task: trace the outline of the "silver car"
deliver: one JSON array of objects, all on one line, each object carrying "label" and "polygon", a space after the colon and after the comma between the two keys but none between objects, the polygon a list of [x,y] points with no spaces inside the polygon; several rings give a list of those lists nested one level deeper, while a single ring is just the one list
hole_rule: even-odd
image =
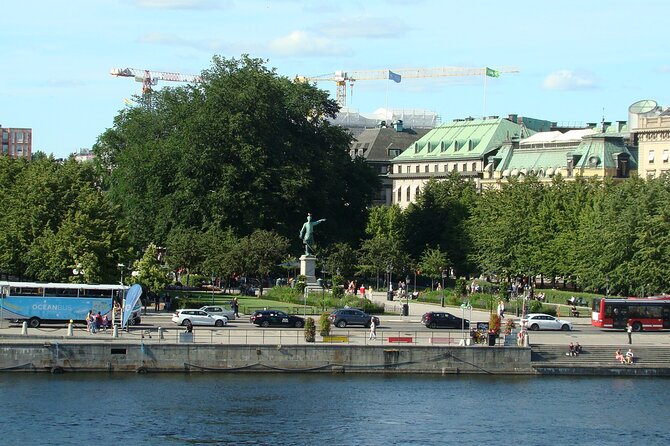
[{"label": "silver car", "polygon": [[231,310],[225,308],[221,306],[204,306],[199,309],[205,311],[210,314],[215,315],[225,316],[229,321],[236,319],[235,313]]},{"label": "silver car", "polygon": [[174,314],[171,320],[179,325],[187,326],[190,325],[196,326],[197,325],[203,325],[221,327],[228,325],[228,320],[225,316],[213,315],[199,309],[178,309]]},{"label": "silver car", "polygon": [[561,320],[551,315],[538,313],[527,314],[521,321],[521,324],[530,330],[559,330],[568,331],[572,330],[572,323],[569,321]]}]

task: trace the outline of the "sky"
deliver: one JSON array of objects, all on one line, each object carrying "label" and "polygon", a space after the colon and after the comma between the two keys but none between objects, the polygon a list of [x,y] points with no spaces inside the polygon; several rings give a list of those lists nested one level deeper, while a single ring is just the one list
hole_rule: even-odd
[{"label": "sky", "polygon": [[[390,70],[402,68],[467,67],[516,68],[519,73],[501,74],[499,78],[467,77],[438,77],[392,81],[358,81],[348,93],[348,106],[366,115],[380,108],[426,110],[438,113],[444,123],[456,118],[513,114],[575,125],[591,122],[628,120],[628,105],[643,99],[654,99],[662,106],[670,106],[670,45],[664,35],[670,24],[670,2],[659,0],[637,2],[614,0],[509,1],[391,0],[37,0],[8,0],[2,5],[0,91],[0,126],[33,128],[33,150],[61,157],[94,145],[99,135],[112,126],[114,117],[142,87],[131,78],[110,76],[111,68],[131,68],[197,74],[210,67],[213,55],[236,59],[244,54],[263,59],[282,76],[317,76],[341,71]],[[335,94],[335,83],[323,81],[316,85]],[[174,87],[179,83],[161,82],[155,88]]]}]

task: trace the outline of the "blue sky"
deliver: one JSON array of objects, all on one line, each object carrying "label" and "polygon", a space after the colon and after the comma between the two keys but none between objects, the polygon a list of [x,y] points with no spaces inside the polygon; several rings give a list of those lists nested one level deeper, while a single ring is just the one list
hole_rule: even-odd
[{"label": "blue sky", "polygon": [[[109,69],[126,67],[195,74],[209,67],[213,54],[234,58],[246,53],[266,60],[282,76],[314,76],[344,70],[450,67],[517,67],[520,73],[487,79],[485,97],[482,77],[404,79],[399,84],[383,81],[356,82],[348,105],[366,114],[381,107],[430,110],[439,113],[443,121],[470,116],[515,114],[561,122],[593,122],[627,120],[627,106],[640,99],[653,99],[663,106],[670,106],[668,83],[670,79],[670,46],[664,35],[670,24],[670,2],[659,0],[642,2],[618,1],[482,1],[456,2],[445,0],[311,0],[14,0],[3,3],[0,42],[3,57],[0,75],[0,126],[33,128],[33,149],[63,157],[81,148],[91,147],[124,105],[124,100],[140,92],[140,84],[129,78],[110,77]],[[323,81],[318,85],[334,93],[334,85]],[[158,87],[179,85],[163,81]]]}]

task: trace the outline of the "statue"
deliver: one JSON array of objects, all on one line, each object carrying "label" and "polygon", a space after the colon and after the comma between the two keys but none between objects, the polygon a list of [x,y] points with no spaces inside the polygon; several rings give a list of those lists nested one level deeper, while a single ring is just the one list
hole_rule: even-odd
[{"label": "statue", "polygon": [[327,220],[322,219],[312,222],[312,218],[311,213],[308,213],[307,220],[303,225],[300,231],[299,236],[302,240],[305,247],[305,255],[311,255],[312,246],[314,245],[313,227]]}]

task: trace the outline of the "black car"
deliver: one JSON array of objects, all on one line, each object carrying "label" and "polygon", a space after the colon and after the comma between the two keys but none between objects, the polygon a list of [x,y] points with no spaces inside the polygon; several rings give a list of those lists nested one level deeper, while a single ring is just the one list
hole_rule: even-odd
[{"label": "black car", "polygon": [[452,328],[459,329],[463,328],[468,329],[470,323],[468,319],[464,320],[447,312],[428,312],[423,315],[421,321],[425,326],[432,329],[439,328]]},{"label": "black car", "polygon": [[379,318],[367,314],[361,310],[352,308],[345,308],[343,309],[334,310],[329,317],[331,323],[340,328],[344,328],[348,325],[362,325],[366,327],[370,327],[372,318],[375,318],[375,323],[378,327],[380,323]]},{"label": "black car", "polygon": [[250,319],[251,323],[261,327],[277,326],[284,327],[291,327],[300,328],[304,326],[304,319],[298,316],[290,315],[278,310],[259,310],[254,312]]}]

